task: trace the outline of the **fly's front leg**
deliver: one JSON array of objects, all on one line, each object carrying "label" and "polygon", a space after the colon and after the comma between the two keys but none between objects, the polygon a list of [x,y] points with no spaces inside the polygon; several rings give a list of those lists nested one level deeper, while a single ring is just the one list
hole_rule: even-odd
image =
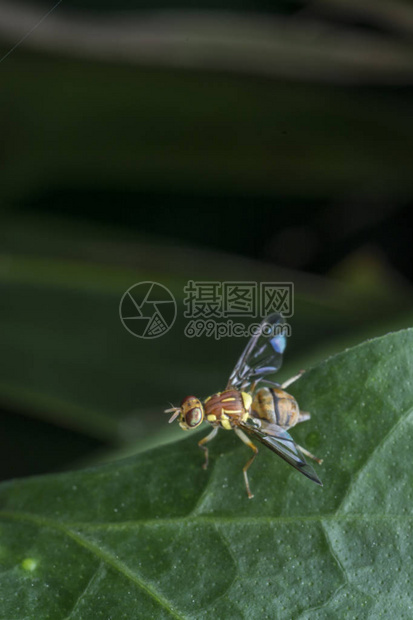
[{"label": "fly's front leg", "polygon": [[249,500],[255,496],[251,492],[248,479],[247,471],[253,462],[255,458],[258,453],[258,449],[252,442],[241,430],[236,428],[235,432],[242,441],[253,450],[254,454],[253,455],[246,464],[243,469],[244,478],[247,492]]},{"label": "fly's front leg", "polygon": [[304,374],[305,370],[301,370],[298,374],[285,381],[285,382],[281,384],[281,388],[284,389],[286,388],[297,380]]},{"label": "fly's front leg", "polygon": [[205,451],[205,461],[203,465],[203,469],[207,469],[209,461],[209,453],[208,448],[204,445],[215,437],[218,431],[219,427],[217,425],[216,428],[215,426],[209,435],[208,435],[198,442],[198,446]]}]

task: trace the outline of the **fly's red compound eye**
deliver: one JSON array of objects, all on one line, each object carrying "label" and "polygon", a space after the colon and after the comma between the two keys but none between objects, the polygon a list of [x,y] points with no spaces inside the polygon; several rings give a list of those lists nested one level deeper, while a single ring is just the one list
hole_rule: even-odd
[{"label": "fly's red compound eye", "polygon": [[202,420],[202,412],[200,408],[199,407],[195,407],[188,412],[185,417],[186,424],[190,427],[194,427],[198,425]]}]

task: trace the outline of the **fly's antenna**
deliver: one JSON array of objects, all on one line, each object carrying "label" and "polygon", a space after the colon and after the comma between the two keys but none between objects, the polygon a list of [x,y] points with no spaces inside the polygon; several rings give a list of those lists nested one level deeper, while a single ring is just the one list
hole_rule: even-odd
[{"label": "fly's antenna", "polygon": [[164,411],[164,413],[171,413],[173,414],[169,420],[169,423],[172,423],[181,413],[181,408],[179,407],[172,406],[171,408]]}]

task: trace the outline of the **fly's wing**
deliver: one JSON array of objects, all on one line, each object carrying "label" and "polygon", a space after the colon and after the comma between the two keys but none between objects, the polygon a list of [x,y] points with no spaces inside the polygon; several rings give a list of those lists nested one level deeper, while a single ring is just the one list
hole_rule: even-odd
[{"label": "fly's wing", "polygon": [[253,426],[247,423],[241,423],[239,426],[249,434],[258,440],[277,454],[301,473],[314,482],[322,486],[321,482],[312,466],[308,464],[300,450],[289,433],[276,424],[269,423],[263,420],[259,420],[259,426]]},{"label": "fly's wing", "polygon": [[245,389],[254,382],[258,382],[264,379],[267,375],[275,373],[281,367],[282,361],[282,356],[286,346],[286,339],[282,329],[284,322],[282,315],[275,313],[262,320],[256,334],[252,336],[237,363],[228,381],[227,388]]}]

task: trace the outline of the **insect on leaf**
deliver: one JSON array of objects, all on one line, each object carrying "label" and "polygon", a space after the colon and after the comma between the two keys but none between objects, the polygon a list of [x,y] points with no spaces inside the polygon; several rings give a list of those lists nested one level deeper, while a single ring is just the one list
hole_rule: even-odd
[{"label": "insect on leaf", "polygon": [[330,359],[307,372],[291,391],[313,418],[293,430],[294,440],[323,457],[323,488],[311,484],[270,451],[262,449],[249,473],[256,497],[253,502],[247,500],[240,470],[249,450],[231,433],[222,433],[210,451],[210,468],[202,470],[203,456],[194,436],[124,460],[87,470],[6,482],[0,486],[0,618],[17,620],[123,618],[163,619],[258,618],[313,620],[336,618],[412,618],[410,585],[413,579],[412,494],[413,470],[410,457],[413,416],[413,330],[407,330],[370,341]]}]

